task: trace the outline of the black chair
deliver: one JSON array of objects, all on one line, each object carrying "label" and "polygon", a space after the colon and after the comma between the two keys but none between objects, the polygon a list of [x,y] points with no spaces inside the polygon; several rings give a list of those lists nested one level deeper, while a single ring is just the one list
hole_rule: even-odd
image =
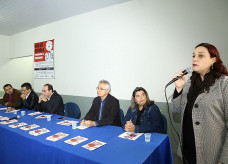
[{"label": "black chair", "polygon": [[120,109],[119,116],[120,114],[121,125],[123,126],[124,117],[124,113],[122,109]]},{"label": "black chair", "polygon": [[162,114],[161,115],[163,123],[163,133],[166,134],[167,134],[167,121],[166,117]]},{"label": "black chair", "polygon": [[69,103],[64,104],[65,114],[66,117],[69,117],[79,119],[81,116],[80,108],[79,107],[76,103],[71,102],[67,102]]}]

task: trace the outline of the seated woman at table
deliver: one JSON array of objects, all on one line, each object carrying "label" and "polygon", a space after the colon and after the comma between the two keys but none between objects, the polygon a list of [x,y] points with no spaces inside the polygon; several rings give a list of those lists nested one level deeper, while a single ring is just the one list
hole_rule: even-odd
[{"label": "seated woman at table", "polygon": [[153,132],[164,133],[162,117],[159,109],[157,105],[155,105],[153,101],[150,100],[147,92],[144,88],[140,87],[136,87],[132,95],[131,104],[124,119],[123,125],[124,130],[128,132],[133,131],[137,133],[142,133]]}]

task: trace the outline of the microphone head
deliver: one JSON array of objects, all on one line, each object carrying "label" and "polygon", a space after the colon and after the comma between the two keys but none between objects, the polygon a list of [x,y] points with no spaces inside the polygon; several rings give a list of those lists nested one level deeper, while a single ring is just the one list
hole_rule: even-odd
[{"label": "microphone head", "polygon": [[9,119],[9,120],[18,119],[20,118],[20,115],[17,115],[17,116],[10,118]]},{"label": "microphone head", "polygon": [[186,68],[183,72],[182,71],[183,75],[188,75],[186,74],[192,73],[192,69],[193,68],[190,67]]}]

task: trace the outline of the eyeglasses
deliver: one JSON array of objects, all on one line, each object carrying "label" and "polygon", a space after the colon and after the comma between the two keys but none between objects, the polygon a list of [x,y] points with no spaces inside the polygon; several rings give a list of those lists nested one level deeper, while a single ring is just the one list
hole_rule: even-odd
[{"label": "eyeglasses", "polygon": [[107,90],[102,88],[96,87],[97,92],[99,90],[104,91],[102,90]]}]

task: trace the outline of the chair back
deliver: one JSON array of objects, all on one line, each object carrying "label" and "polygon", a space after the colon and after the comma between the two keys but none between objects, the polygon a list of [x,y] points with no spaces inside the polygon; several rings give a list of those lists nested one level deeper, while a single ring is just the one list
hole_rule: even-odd
[{"label": "chair back", "polygon": [[121,125],[123,126],[124,117],[124,113],[122,109],[120,109],[119,116],[120,114]]},{"label": "chair back", "polygon": [[161,115],[163,123],[163,130],[164,134],[167,134],[167,121],[166,117],[162,114]]},{"label": "chair back", "polygon": [[81,116],[81,112],[79,107],[76,103],[70,102],[66,103],[64,106],[65,112],[65,116],[68,117],[79,119]]}]

